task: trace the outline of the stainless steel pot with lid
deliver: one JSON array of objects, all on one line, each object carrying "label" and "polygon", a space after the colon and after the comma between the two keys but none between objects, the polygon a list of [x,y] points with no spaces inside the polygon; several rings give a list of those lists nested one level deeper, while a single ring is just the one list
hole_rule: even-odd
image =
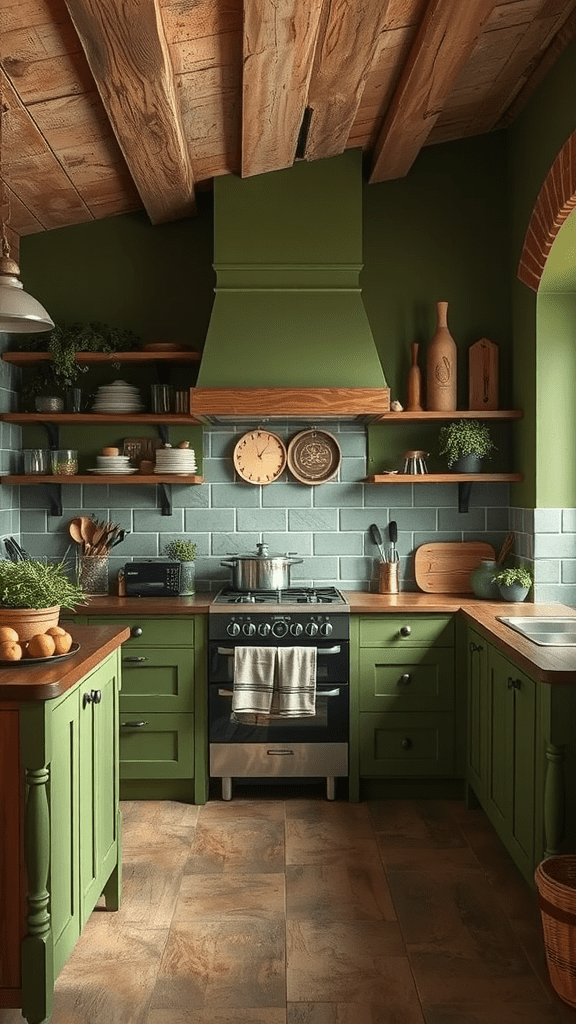
[{"label": "stainless steel pot with lid", "polygon": [[301,563],[304,559],[293,557],[294,553],[278,554],[270,555],[267,543],[258,543],[256,554],[239,555],[235,554],[219,564],[233,569],[232,588],[243,591],[262,590],[276,590],[287,589],[290,585],[290,569],[293,564]]}]

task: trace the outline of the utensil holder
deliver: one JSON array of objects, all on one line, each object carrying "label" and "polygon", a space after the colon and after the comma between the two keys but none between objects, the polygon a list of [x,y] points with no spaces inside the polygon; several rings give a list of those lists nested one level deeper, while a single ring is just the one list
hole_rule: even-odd
[{"label": "utensil holder", "polygon": [[108,590],[109,557],[107,554],[99,556],[95,556],[78,554],[78,578],[79,584],[86,594],[97,595],[108,595]]},{"label": "utensil holder", "polygon": [[395,594],[399,592],[399,561],[380,562],[379,575],[379,581],[378,592],[382,594]]}]

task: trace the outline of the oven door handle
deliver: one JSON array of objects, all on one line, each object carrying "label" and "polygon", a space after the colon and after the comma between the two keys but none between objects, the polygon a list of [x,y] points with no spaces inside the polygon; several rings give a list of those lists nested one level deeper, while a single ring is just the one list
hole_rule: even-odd
[{"label": "oven door handle", "polygon": [[[317,655],[337,655],[341,653],[341,649],[340,645],[328,648],[317,648]],[[218,655],[225,656],[233,656],[235,649],[218,647],[217,650]]]},{"label": "oven door handle", "polygon": [[[340,694],[340,688],[327,691],[318,691],[316,695],[318,697],[338,697]],[[231,690],[219,688],[217,692],[218,692],[218,696],[225,697],[233,698],[233,691]]]}]

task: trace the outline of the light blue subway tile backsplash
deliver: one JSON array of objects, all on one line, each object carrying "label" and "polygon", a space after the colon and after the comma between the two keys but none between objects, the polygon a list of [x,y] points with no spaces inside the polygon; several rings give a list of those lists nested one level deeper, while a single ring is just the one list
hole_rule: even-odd
[{"label": "light blue subway tile backsplash", "polygon": [[[252,554],[263,540],[274,554],[292,552],[304,561],[291,567],[293,583],[334,584],[345,590],[368,590],[377,588],[379,554],[367,531],[375,521],[388,548],[388,523],[397,521],[401,589],[416,590],[413,573],[414,552],[419,545],[432,541],[485,540],[498,551],[510,529],[515,532],[514,559],[527,562],[535,571],[535,600],[555,600],[576,605],[576,509],[528,509],[509,507],[509,485],[474,483],[468,513],[458,512],[458,485],[366,484],[366,429],[358,424],[331,424],[322,427],[336,436],[343,455],[338,475],[324,484],[308,486],[296,481],[287,470],[279,481],[264,487],[247,484],[235,475],[231,461],[234,444],[249,425],[207,427],[204,431],[204,486],[172,485],[172,517],[162,515],[156,486],[102,485],[62,486],[63,517],[51,517],[42,486],[0,487],[0,531],[13,533],[34,556],[62,557],[70,545],[68,521],[81,513],[115,521],[131,532],[110,558],[111,587],[119,567],[130,559],[162,557],[169,539],[189,538],[197,542],[197,588],[215,591],[231,580],[231,569],[220,564],[229,553]],[[20,445],[20,427],[1,434],[0,452],[13,461]],[[304,428],[300,422],[275,423],[274,431],[287,442]]]}]

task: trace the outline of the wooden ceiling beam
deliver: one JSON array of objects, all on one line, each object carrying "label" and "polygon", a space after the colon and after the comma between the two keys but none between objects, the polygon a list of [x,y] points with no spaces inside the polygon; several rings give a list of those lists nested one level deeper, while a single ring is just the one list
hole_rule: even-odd
[{"label": "wooden ceiling beam", "polygon": [[159,224],[192,215],[195,211],[194,178],[182,123],[177,91],[162,23],[159,0],[66,0],[66,4],[111,124],[143,204],[152,223]]},{"label": "wooden ceiling beam", "polygon": [[294,162],[299,133],[307,102],[308,88],[312,70],[323,0],[277,0],[273,3],[256,3],[252,0],[244,0],[242,110],[242,176],[246,177],[291,166]]},{"label": "wooden ceiling beam", "polygon": [[461,71],[477,43],[482,27],[499,0],[467,0],[464,4],[459,0],[430,0],[400,78],[374,149],[370,182],[376,182],[403,177],[407,174],[435,124]]},{"label": "wooden ceiling beam", "polygon": [[381,44],[381,36],[387,26],[388,0],[359,0],[352,6],[348,0],[334,0],[329,5],[325,5],[310,84],[307,104],[312,112],[305,154],[306,159],[314,160],[338,155],[345,151],[368,77]]}]

